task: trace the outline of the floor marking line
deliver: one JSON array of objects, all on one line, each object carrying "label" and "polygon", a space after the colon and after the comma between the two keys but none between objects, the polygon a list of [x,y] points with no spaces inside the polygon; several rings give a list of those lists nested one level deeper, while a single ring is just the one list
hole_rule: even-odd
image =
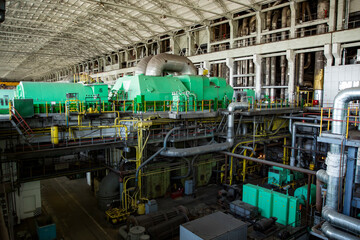
[{"label": "floor marking line", "polygon": [[104,227],[101,227],[95,219],[85,210],[77,200],[73,197],[71,193],[60,184],[57,179],[54,179],[57,183],[65,192],[69,194],[69,197],[73,199],[75,203],[79,206],[81,210],[83,210],[86,214],[100,229],[108,238],[108,239],[112,240],[112,239],[108,234],[103,228]]}]

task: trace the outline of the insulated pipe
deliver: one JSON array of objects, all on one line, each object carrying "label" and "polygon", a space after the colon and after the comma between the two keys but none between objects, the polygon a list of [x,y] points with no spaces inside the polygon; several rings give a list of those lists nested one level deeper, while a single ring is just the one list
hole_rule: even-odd
[{"label": "insulated pipe", "polygon": [[351,232],[359,236],[360,232],[360,220],[340,213],[332,209],[325,206],[322,212],[322,217],[328,222],[333,225],[346,231]]},{"label": "insulated pipe", "polygon": [[135,75],[144,74],[146,74],[146,70],[148,62],[152,59],[153,56],[148,56],[144,58],[140,61],[139,62],[136,67],[135,71]]},{"label": "insulated pipe", "polygon": [[197,75],[195,66],[194,65],[189,59],[183,56],[174,55],[170,54],[162,53],[151,58],[147,65],[146,71],[146,75],[151,76],[160,76],[165,72],[179,72],[183,75]]},{"label": "insulated pipe", "polygon": [[320,128],[321,125],[319,124],[311,123],[296,122],[292,123],[292,145],[290,161],[290,166],[295,166],[295,153],[296,147],[295,149],[296,141],[296,132],[297,126],[300,126],[316,128]]},{"label": "insulated pipe", "polygon": [[250,19],[249,26],[250,33],[252,33],[256,31],[256,16],[252,16]]},{"label": "insulated pipe", "polygon": [[[341,155],[341,146],[332,143],[326,160],[327,168],[326,172],[328,176],[327,187],[326,205],[322,212],[323,217],[333,224],[342,228],[358,234],[360,233],[360,221],[356,219],[336,212],[338,207],[339,187],[340,182],[345,173],[346,163],[346,158]],[[346,89],[337,94],[334,100],[334,104],[332,128],[331,130],[332,134],[340,135],[344,135],[346,126],[343,121],[345,118],[345,114],[349,102],[356,100],[360,100],[360,87],[356,88],[352,88]],[[324,230],[325,235],[330,233]]]},{"label": "insulated pipe", "polygon": [[304,70],[305,54],[303,53],[300,54],[299,65],[299,86],[304,86]]},{"label": "insulated pipe", "polygon": [[176,130],[180,130],[182,128],[180,127],[176,127],[172,129],[171,129],[166,135],[164,139],[163,146],[163,147],[150,157],[139,166],[136,171],[135,180],[137,183],[138,179],[139,171],[147,164],[151,161],[158,155],[163,151],[166,149],[167,141],[171,134]]},{"label": "insulated pipe", "polygon": [[173,157],[186,157],[195,155],[221,151],[225,150],[233,146],[235,137],[234,128],[234,114],[235,110],[243,110],[248,109],[248,104],[243,102],[233,102],[229,104],[228,109],[229,114],[228,115],[228,123],[227,138],[226,142],[207,145],[189,148],[168,148],[165,150],[160,151],[162,156]]},{"label": "insulated pipe", "polygon": [[[315,53],[315,60],[314,81],[314,100],[318,100],[320,105],[322,105],[323,91],[324,68],[324,56],[323,51],[319,51]],[[320,0],[318,1],[317,10],[317,19],[324,19],[327,17],[327,13],[329,9],[329,1],[327,0]],[[321,34],[325,33],[326,29],[326,24],[321,24],[317,26],[317,34]]]},{"label": "insulated pipe", "polygon": [[[271,58],[267,57],[269,58],[266,58],[266,62],[265,77],[265,86],[269,86],[270,84],[270,70]],[[270,90],[268,87],[266,90],[266,95],[269,96],[270,96]]]},{"label": "insulated pipe", "polygon": [[[254,74],[254,64],[252,59],[250,59],[249,62],[249,74]],[[251,76],[249,78],[249,86],[254,86],[254,78],[255,77]]]},{"label": "insulated pipe", "polygon": [[[271,86],[275,86],[276,84],[276,57],[271,57]],[[275,100],[276,96],[276,92],[275,88],[271,88],[270,91],[270,99],[273,103]]]},{"label": "insulated pipe", "polygon": [[322,232],[328,237],[331,239],[342,240],[360,240],[360,238],[357,237],[351,234],[344,232],[333,227],[329,223],[325,222],[324,222],[321,228]]},{"label": "insulated pipe", "polygon": [[358,148],[358,150],[356,162],[355,177],[355,183],[359,184],[360,182],[360,148]]}]

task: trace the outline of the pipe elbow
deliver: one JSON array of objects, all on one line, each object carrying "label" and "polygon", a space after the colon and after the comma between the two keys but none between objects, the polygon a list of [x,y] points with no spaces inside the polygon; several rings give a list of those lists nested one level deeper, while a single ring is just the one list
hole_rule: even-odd
[{"label": "pipe elbow", "polygon": [[317,171],[316,176],[319,181],[324,183],[328,183],[329,176],[328,175],[324,169],[321,169]]}]

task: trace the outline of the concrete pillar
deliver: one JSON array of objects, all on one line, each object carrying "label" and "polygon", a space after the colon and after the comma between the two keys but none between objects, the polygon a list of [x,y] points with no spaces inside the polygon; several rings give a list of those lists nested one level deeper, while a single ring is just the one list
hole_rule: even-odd
[{"label": "concrete pillar", "polygon": [[324,47],[324,54],[326,58],[326,66],[332,66],[333,61],[332,48],[331,44],[326,44]]},{"label": "concrete pillar", "polygon": [[344,21],[345,13],[344,15],[345,3],[346,0],[338,0],[337,13],[337,30],[341,30],[343,29]]},{"label": "concrete pillar", "polygon": [[295,54],[294,50],[287,50],[286,55],[286,56],[288,63],[289,80],[288,85],[288,98],[289,102],[293,102],[295,99],[295,60]]},{"label": "concrete pillar", "polygon": [[336,0],[330,0],[329,13],[329,32],[331,32],[335,31],[336,21]]},{"label": "concrete pillar", "polygon": [[295,1],[291,1],[290,4],[291,15],[290,28],[290,39],[295,38],[296,36],[296,29],[295,27],[296,23],[296,19],[297,3]]},{"label": "concrete pillar", "polygon": [[334,56],[335,60],[335,66],[339,66],[341,63],[342,58],[341,55],[341,47],[340,43],[334,43],[332,46],[332,55]]},{"label": "concrete pillar", "polygon": [[170,45],[171,53],[174,54],[175,54],[175,42],[174,35],[171,35],[170,38]]},{"label": "concrete pillar", "polygon": [[261,93],[262,81],[261,83],[262,77],[262,56],[257,54],[254,54],[253,56],[253,60],[255,68],[255,91],[256,99],[259,100],[261,99]]},{"label": "concrete pillar", "polygon": [[229,85],[233,87],[234,85],[234,76],[233,78],[234,72],[234,59],[232,58],[226,58],[226,65],[229,69]]}]

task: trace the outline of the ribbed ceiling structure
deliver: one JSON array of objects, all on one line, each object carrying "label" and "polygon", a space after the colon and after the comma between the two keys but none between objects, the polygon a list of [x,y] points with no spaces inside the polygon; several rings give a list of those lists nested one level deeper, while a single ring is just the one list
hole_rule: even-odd
[{"label": "ribbed ceiling structure", "polygon": [[270,1],[252,0],[6,0],[6,21],[0,24],[0,79],[17,80],[27,80],[36,79],[50,72],[99,56],[128,47],[155,37],[164,34],[199,24],[205,24],[210,20],[224,17],[231,18],[233,13],[245,10],[253,10],[258,9],[259,4]]}]

